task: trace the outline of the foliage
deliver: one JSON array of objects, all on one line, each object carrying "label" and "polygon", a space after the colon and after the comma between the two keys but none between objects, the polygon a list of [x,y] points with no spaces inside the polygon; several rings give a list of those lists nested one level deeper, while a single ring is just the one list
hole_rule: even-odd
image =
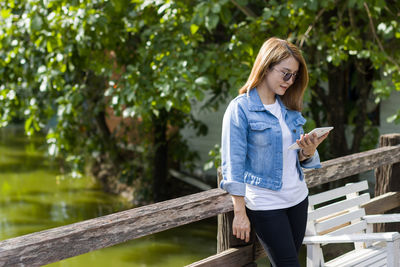
[{"label": "foliage", "polygon": [[[164,145],[168,145],[168,164],[184,163],[186,159],[194,159],[195,155],[187,150],[177,129],[187,126],[195,127],[199,134],[206,134],[206,126],[190,115],[193,101],[201,101],[205,93],[214,95],[204,108],[217,107],[221,100],[235,96],[239,87],[244,83],[260,46],[267,37],[276,36],[292,41],[303,49],[310,71],[310,89],[306,96],[306,116],[313,119],[309,125],[334,124],[338,141],[344,138],[345,124],[354,127],[354,141],[351,148],[337,146],[346,153],[358,150],[366,142],[361,139],[375,127],[368,119],[365,104],[373,91],[376,101],[389,97],[392,90],[400,90],[399,49],[400,29],[398,20],[400,5],[397,1],[370,0],[362,2],[351,0],[291,0],[284,2],[273,1],[183,0],[170,1],[152,0],[48,0],[14,1],[9,0],[0,2],[0,42],[2,53],[0,57],[0,126],[5,126],[17,118],[24,120],[27,135],[42,130],[46,131],[50,154],[64,156],[76,170],[82,170],[87,161],[108,162],[116,166],[115,177],[125,183],[134,183],[135,178],[142,178],[145,184],[151,183],[152,164],[148,159],[153,159]],[[122,129],[137,131],[134,137],[110,132],[106,125],[107,108],[111,108],[116,115],[124,118]],[[399,121],[399,113],[391,119]]]},{"label": "foliage", "polygon": [[[325,144],[321,147],[323,159],[335,157],[375,147],[379,133],[375,124],[371,119],[371,115],[377,115],[370,108],[370,99],[374,98],[376,104],[390,96],[392,91],[400,89],[400,29],[399,20],[400,4],[396,1],[374,1],[332,0],[324,1],[306,0],[293,0],[285,2],[271,1],[266,2],[261,1],[243,2],[241,9],[246,18],[235,17],[235,22],[228,25],[233,34],[231,40],[237,40],[233,48],[249,52],[249,57],[238,62],[248,62],[249,66],[261,43],[260,36],[263,40],[270,36],[277,36],[295,42],[303,51],[310,71],[310,87],[305,96],[306,106],[304,112],[309,121],[306,126],[306,130],[311,130],[314,126],[331,125],[335,126],[335,130],[331,133],[329,142],[336,144],[329,146]],[[400,120],[400,111],[387,120],[391,122]],[[242,72],[249,74],[248,66],[236,65]],[[235,92],[238,87],[234,87],[231,91]]]},{"label": "foliage", "polygon": [[[195,52],[196,42],[202,41],[199,35],[193,35],[190,30],[190,5],[183,3],[163,3],[159,1],[114,1],[90,0],[85,1],[6,1],[1,3],[0,39],[3,52],[0,61],[0,72],[2,83],[0,97],[0,126],[5,126],[16,117],[25,119],[25,129],[28,135],[44,129],[48,132],[47,138],[50,155],[63,155],[75,170],[83,170],[86,160],[104,158],[117,165],[120,181],[131,182],[132,176],[143,177],[147,170],[140,170],[155,150],[153,126],[158,119],[166,120],[170,127],[181,127],[192,124],[204,135],[204,125],[190,117],[191,104],[189,100],[193,98],[202,100],[203,90],[210,87],[210,81],[206,73],[208,66],[196,63],[199,59],[194,54],[208,60],[214,55],[209,48]],[[140,123],[134,148],[130,149],[127,138],[119,138],[107,128],[106,120],[107,112],[106,107],[112,108],[116,115],[125,118],[133,118]],[[172,135],[176,147],[180,147],[179,135]],[[126,150],[131,150],[136,157],[132,159],[132,152],[125,158]],[[180,156],[188,156],[187,151]],[[162,117],[160,113],[168,114]]]},{"label": "foliage", "polygon": [[210,160],[204,165],[204,170],[208,170],[214,168],[219,168],[217,167],[221,166],[221,148],[219,144],[216,144],[213,149],[209,151]]}]

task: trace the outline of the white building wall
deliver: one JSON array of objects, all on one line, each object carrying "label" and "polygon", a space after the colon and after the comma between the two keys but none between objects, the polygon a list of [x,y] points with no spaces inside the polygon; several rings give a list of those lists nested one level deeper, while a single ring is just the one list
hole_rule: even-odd
[{"label": "white building wall", "polygon": [[393,133],[400,133],[400,124],[390,123],[387,122],[387,118],[397,113],[397,112],[400,108],[400,92],[398,91],[394,91],[388,99],[381,102],[380,111],[380,128],[379,126],[380,135],[384,134]]},{"label": "white building wall", "polygon": [[[387,122],[387,118],[397,113],[400,108],[400,92],[394,91],[388,99],[384,100],[380,103],[380,126],[378,127],[379,135],[394,133],[400,133],[400,124],[391,123]],[[362,180],[363,178],[367,180],[369,184],[369,189],[371,196],[374,196],[375,178],[374,171],[372,170],[365,173],[359,175]],[[377,143],[377,148],[379,145]]]},{"label": "white building wall", "polygon": [[[197,119],[200,120],[208,126],[208,134],[205,136],[196,136],[195,130],[190,127],[186,127],[180,131],[181,133],[186,140],[188,140],[188,144],[190,148],[198,152],[200,157],[200,161],[196,162],[197,168],[196,173],[199,174],[204,172],[203,167],[207,161],[209,161],[211,158],[208,154],[210,150],[214,149],[215,144],[221,144],[222,121],[224,113],[231,99],[229,99],[224,103],[220,104],[218,110],[201,110],[201,106],[205,103],[208,98],[206,96],[205,100],[200,103],[194,105],[192,112],[193,116]],[[212,175],[216,174],[216,170],[212,169],[205,173]]]}]

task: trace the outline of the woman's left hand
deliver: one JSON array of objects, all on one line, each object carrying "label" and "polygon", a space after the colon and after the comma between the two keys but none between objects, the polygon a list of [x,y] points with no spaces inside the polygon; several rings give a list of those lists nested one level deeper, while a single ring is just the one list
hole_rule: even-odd
[{"label": "woman's left hand", "polygon": [[325,134],[318,138],[316,132],[312,135],[304,134],[306,135],[301,135],[300,140],[296,140],[297,143],[301,149],[300,152],[299,152],[303,159],[305,159],[313,156],[319,144],[326,139],[329,134],[329,132]]}]

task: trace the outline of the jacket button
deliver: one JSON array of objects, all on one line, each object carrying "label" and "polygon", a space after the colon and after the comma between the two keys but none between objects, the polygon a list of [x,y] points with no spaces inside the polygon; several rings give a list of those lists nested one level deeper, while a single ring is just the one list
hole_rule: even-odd
[{"label": "jacket button", "polygon": [[296,133],[296,129],[293,129],[293,132]]}]

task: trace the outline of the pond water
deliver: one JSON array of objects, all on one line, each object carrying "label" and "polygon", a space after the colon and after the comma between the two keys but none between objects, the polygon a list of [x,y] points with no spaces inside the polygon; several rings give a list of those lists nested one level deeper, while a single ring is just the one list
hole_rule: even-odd
[{"label": "pond water", "polygon": [[[124,199],[102,192],[98,185],[89,177],[75,178],[61,176],[58,163],[46,156],[46,150],[44,138],[40,136],[28,139],[23,133],[20,127],[8,127],[0,130],[0,240],[6,239],[59,226],[93,218],[127,209],[132,207]],[[216,218],[206,220],[191,224],[96,251],[48,265],[49,266],[119,266],[141,267],[148,266],[183,266],[216,253]]]}]

